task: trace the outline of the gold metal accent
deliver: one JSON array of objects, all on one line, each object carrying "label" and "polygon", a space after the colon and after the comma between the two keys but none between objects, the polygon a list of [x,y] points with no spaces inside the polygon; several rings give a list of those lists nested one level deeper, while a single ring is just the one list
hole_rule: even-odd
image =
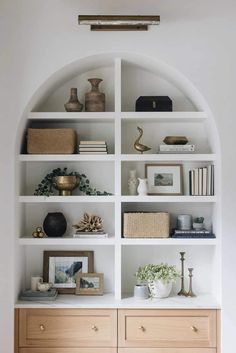
[{"label": "gold metal accent", "polygon": [[139,325],[139,329],[143,332],[145,332],[145,330],[144,326],[141,325],[140,327]]},{"label": "gold metal accent", "polygon": [[54,179],[54,184],[53,184],[58,191],[59,189],[59,195],[62,196],[71,196],[72,194],[72,190],[74,190],[79,184],[79,178],[76,176],[56,176]]},{"label": "gold metal accent", "polygon": [[197,332],[198,331],[197,327],[193,326],[191,326],[191,330],[194,332]]},{"label": "gold metal accent", "polygon": [[39,329],[40,327],[40,331],[45,331],[45,326],[42,324],[40,324]]},{"label": "gold metal accent", "polygon": [[92,328],[92,330],[96,331],[94,332],[98,331],[98,330],[97,326],[93,325]]},{"label": "gold metal accent", "polygon": [[160,24],[160,16],[145,16],[135,15],[131,16],[115,15],[78,15],[78,21],[79,25],[90,25],[91,31],[109,31],[107,30],[116,31],[126,31],[135,30],[139,31],[144,30],[148,30],[148,25],[156,25]]},{"label": "gold metal accent", "polygon": [[185,257],[184,259],[185,252],[180,252],[181,258],[180,257],[181,263],[181,289],[178,294],[180,296],[187,296],[187,293],[184,287],[184,263]]},{"label": "gold metal accent", "polygon": [[189,290],[187,294],[188,297],[196,297],[196,296],[193,291],[192,288],[192,281],[193,273],[192,275],[193,269],[194,268],[188,268],[189,274]]},{"label": "gold metal accent", "polygon": [[137,128],[139,132],[139,137],[135,140],[134,145],[134,147],[137,151],[142,153],[151,149],[152,148],[147,147],[149,146],[144,145],[139,142],[142,137],[143,133],[143,129],[139,127],[137,127]]}]

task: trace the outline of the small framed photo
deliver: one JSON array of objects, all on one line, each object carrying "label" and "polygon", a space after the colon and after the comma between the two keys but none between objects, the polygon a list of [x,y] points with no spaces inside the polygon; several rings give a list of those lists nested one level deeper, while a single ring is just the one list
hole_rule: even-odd
[{"label": "small framed photo", "polygon": [[79,273],[77,274],[76,287],[76,294],[79,295],[103,295],[103,287],[104,277],[103,273]]},{"label": "small framed photo", "polygon": [[57,288],[59,293],[68,294],[74,294],[76,287],[76,278],[78,273],[86,273],[94,271],[94,257],[93,251],[44,251],[43,274],[43,280],[46,282],[51,282],[54,288]]},{"label": "small framed photo", "polygon": [[146,164],[145,169],[146,177],[148,181],[148,195],[183,195],[183,166],[179,164],[168,165],[166,164]]}]

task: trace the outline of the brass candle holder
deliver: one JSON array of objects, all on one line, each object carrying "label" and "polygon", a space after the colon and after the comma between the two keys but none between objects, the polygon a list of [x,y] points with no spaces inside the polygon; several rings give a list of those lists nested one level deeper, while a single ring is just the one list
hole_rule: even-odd
[{"label": "brass candle holder", "polygon": [[181,265],[181,289],[178,294],[180,296],[187,296],[187,293],[184,287],[184,265],[185,257],[184,259],[185,252],[180,252],[181,258],[180,257]]},{"label": "brass candle holder", "polygon": [[193,269],[194,268],[188,268],[189,274],[189,290],[187,294],[188,297],[196,297],[196,296],[193,291],[192,288],[192,281],[193,273],[192,275]]}]

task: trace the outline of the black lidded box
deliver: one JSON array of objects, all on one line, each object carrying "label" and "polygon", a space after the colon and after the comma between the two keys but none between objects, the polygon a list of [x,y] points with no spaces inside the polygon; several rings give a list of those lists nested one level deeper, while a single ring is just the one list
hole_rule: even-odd
[{"label": "black lidded box", "polygon": [[136,101],[135,111],[172,111],[172,100],[167,96],[140,96]]}]

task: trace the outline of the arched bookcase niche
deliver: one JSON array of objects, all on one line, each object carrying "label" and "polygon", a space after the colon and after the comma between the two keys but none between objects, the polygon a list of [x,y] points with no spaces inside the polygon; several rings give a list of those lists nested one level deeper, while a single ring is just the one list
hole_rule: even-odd
[{"label": "arched bookcase niche", "polygon": [[[105,273],[105,293],[110,293],[116,299],[124,298],[127,293],[131,293],[135,280],[133,275],[139,265],[158,259],[179,265],[179,251],[186,251],[187,255],[186,266],[195,267],[195,286],[199,295],[205,293],[220,301],[221,283],[220,277],[221,259],[221,205],[220,184],[221,166],[219,137],[213,116],[203,97],[187,78],[175,69],[156,59],[132,53],[106,53],[82,58],[68,65],[55,73],[37,90],[26,108],[19,127],[16,148],[17,161],[16,166],[17,173],[16,182],[16,297],[21,289],[29,286],[30,276],[34,273],[42,273],[42,255],[44,250],[53,249],[81,249],[94,250],[96,271]],[[213,229],[217,239],[182,239],[178,241],[173,239],[126,239],[122,237],[122,213],[128,211],[151,211],[169,211],[171,215],[171,224],[174,225],[178,214],[190,213],[194,216],[204,215],[208,229]],[[25,142],[26,131],[28,126],[39,127],[75,127],[78,133],[79,139],[103,139],[107,141],[110,155],[102,156],[89,156],[87,160],[80,155],[66,156],[26,155]],[[42,224],[46,213],[56,209],[62,211],[68,218],[69,225],[77,221],[84,211],[101,213],[111,237],[100,242],[96,239],[89,242],[71,238],[68,230],[66,239],[31,239],[32,227]],[[127,182],[129,169],[137,169],[140,177],[144,176],[144,164],[148,163],[182,163],[184,167],[184,196],[152,196],[132,198],[128,195]],[[44,199],[33,196],[33,189],[49,169],[55,166],[67,166],[74,169],[82,169],[88,174],[95,187],[107,189],[114,195],[108,199],[83,197],[76,194],[71,198],[54,198]],[[85,92],[91,89],[87,79],[93,77],[104,78],[100,88],[106,95],[106,113],[65,113],[64,104],[68,99],[70,87],[77,87],[79,99],[83,104]],[[215,196],[188,196],[188,173],[190,169],[201,167],[211,164],[215,164]],[[157,155],[157,148],[165,135],[187,135],[190,142],[196,144],[196,153],[185,155]],[[173,102],[173,112],[165,113],[135,113],[135,100],[142,95],[169,95]],[[156,144],[147,154],[140,156],[133,150],[132,146],[136,133],[137,124],[143,127],[145,140]],[[98,167],[101,172],[97,174]]]}]

